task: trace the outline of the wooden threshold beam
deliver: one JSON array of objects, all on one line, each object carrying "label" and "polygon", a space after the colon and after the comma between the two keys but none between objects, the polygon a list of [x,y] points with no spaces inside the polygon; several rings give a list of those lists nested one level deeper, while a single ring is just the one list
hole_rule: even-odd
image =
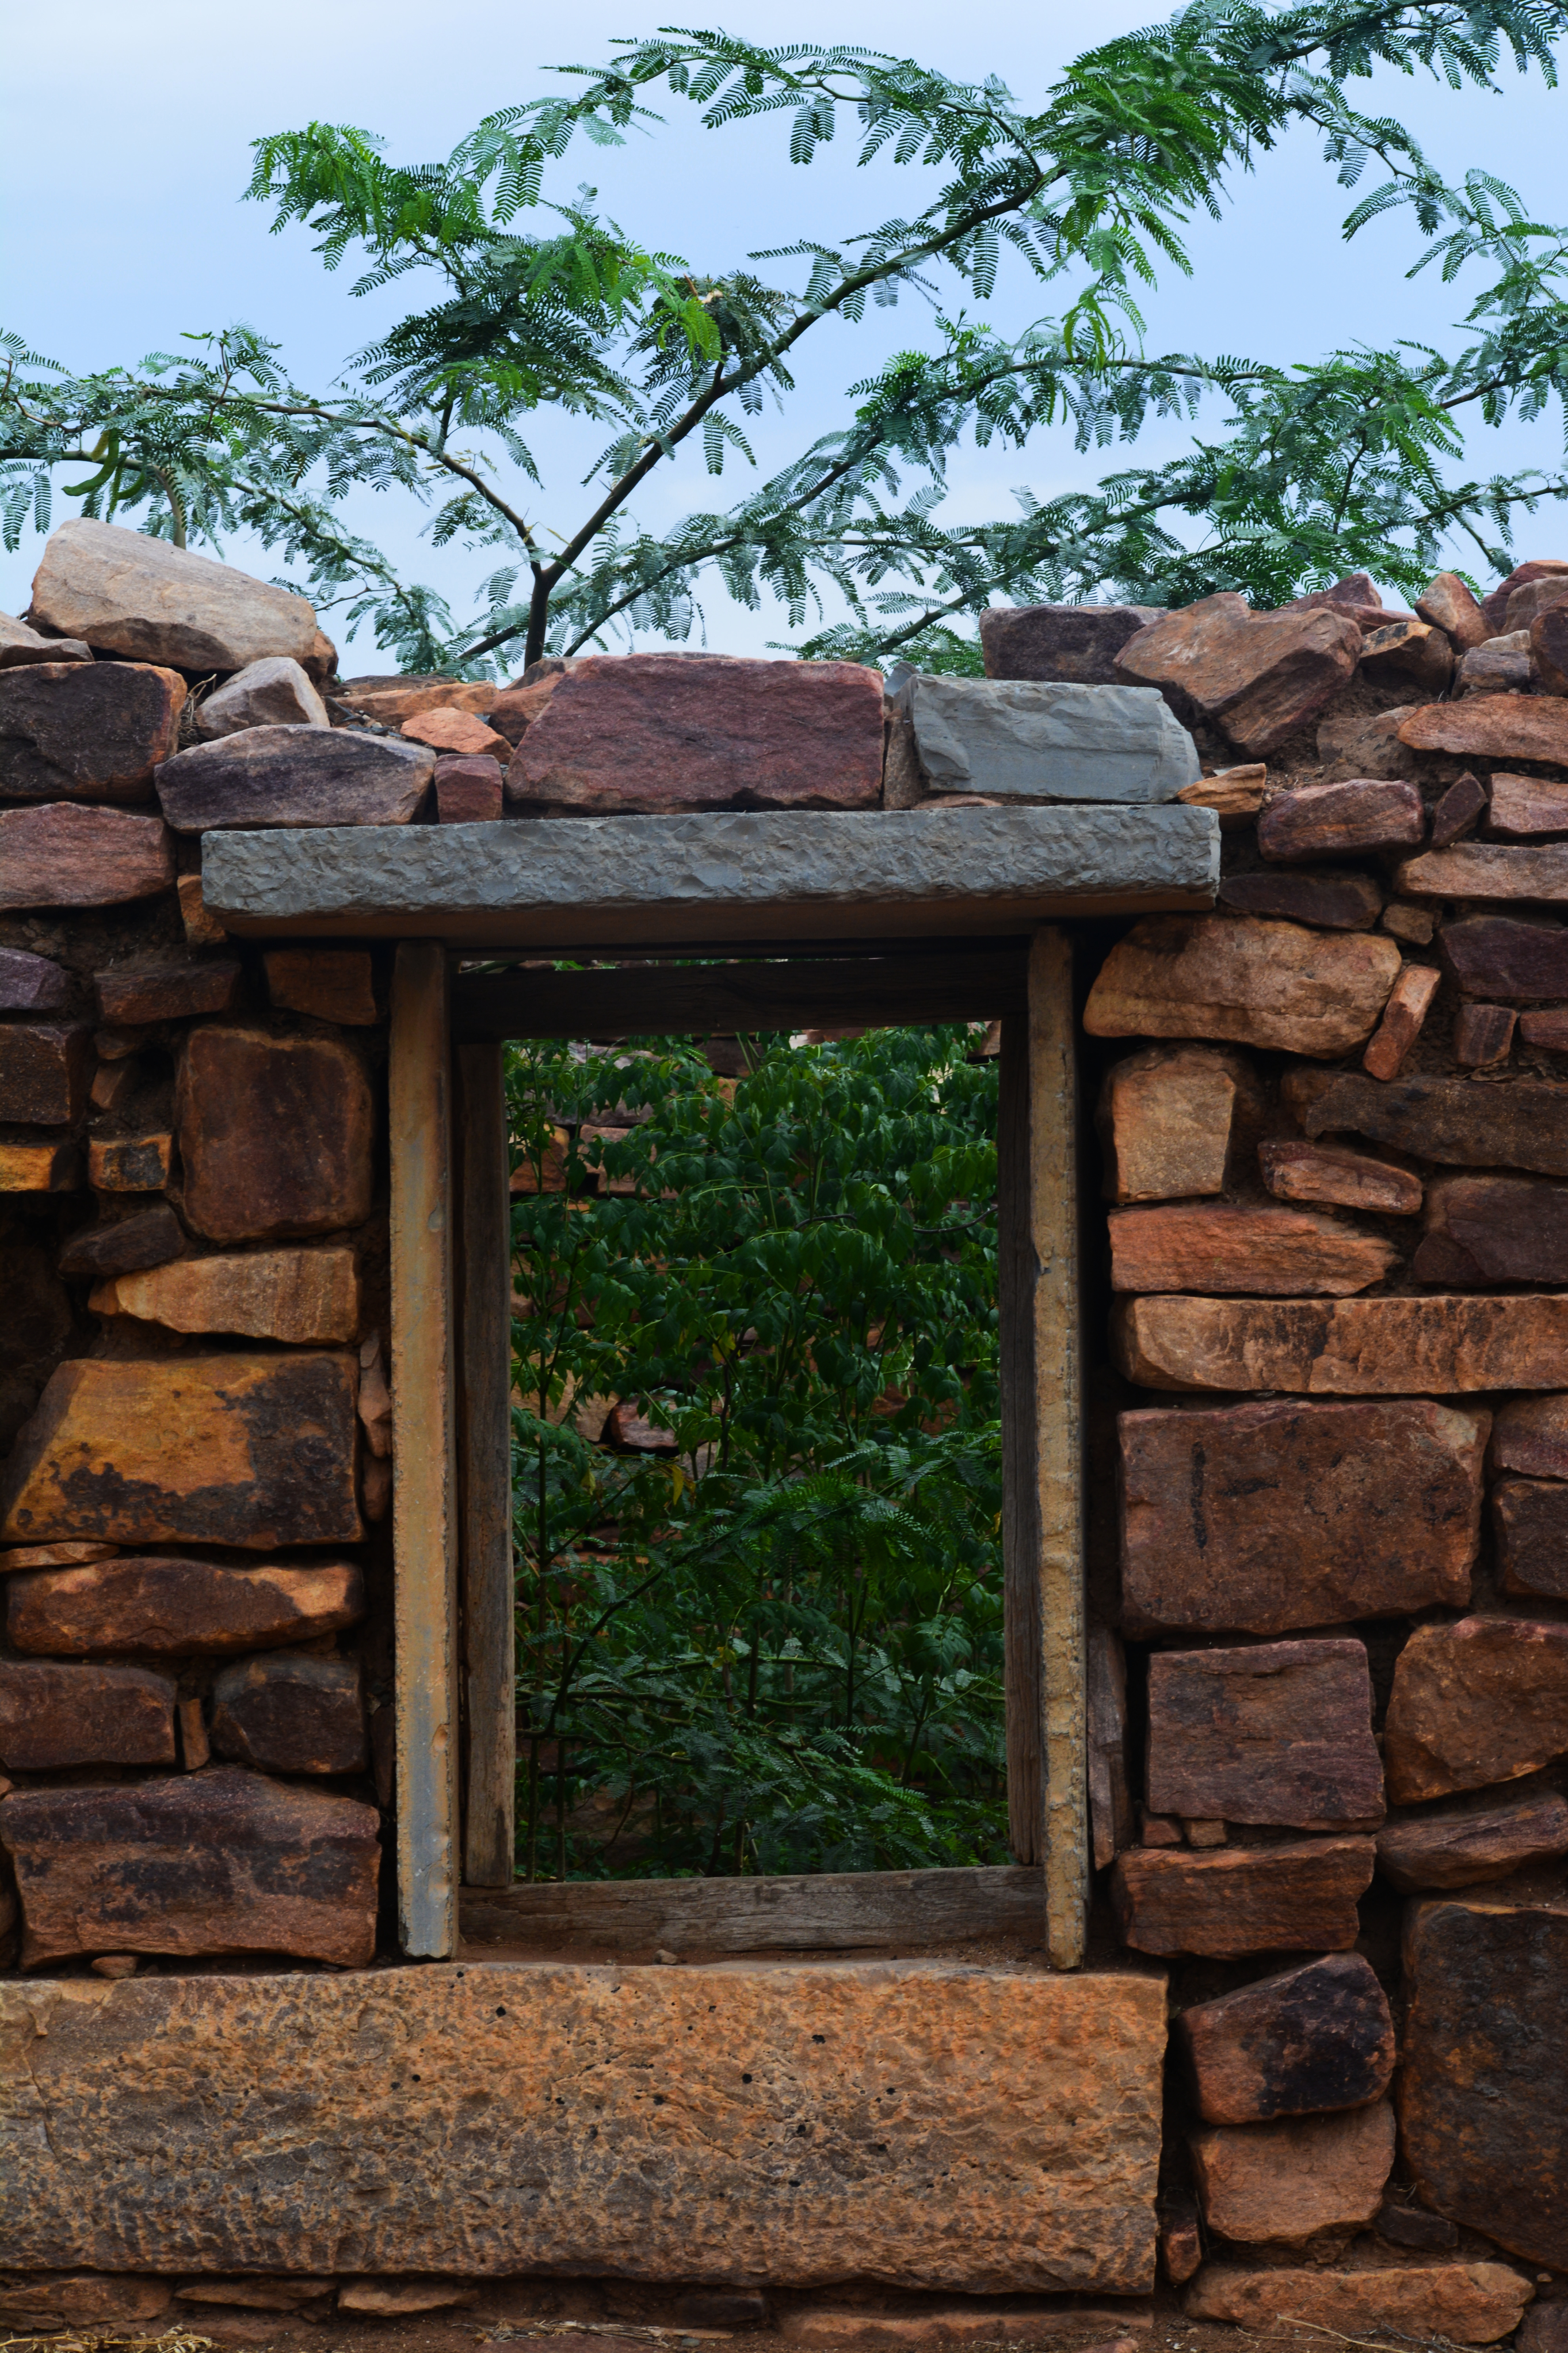
[{"label": "wooden threshold beam", "polygon": [[661,967],[646,965],[574,972],[531,969],[491,975],[459,975],[451,985],[454,1035],[464,1042],[530,1037],[614,1038],[636,1035],[777,1031],[853,1023],[874,1028],[900,1023],[989,1020],[1025,1011],[1026,954],[1007,948],[972,954]]}]

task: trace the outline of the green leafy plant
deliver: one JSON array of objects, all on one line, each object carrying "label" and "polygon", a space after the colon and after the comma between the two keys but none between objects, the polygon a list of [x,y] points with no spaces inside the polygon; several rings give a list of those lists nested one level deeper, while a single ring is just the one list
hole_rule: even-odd
[{"label": "green leafy plant", "polygon": [[[837,1044],[755,1047],[748,1075],[723,1082],[689,1045],[652,1039],[623,1053],[543,1044],[511,1050],[509,1093],[521,1192],[514,1198],[514,1482],[519,1590],[520,1867],[527,1876],[879,1868],[1005,1860],[995,1276],[995,1062],[971,1060],[968,1030],[885,1030]],[[598,1444],[613,1400],[637,1418],[627,1451]]]},{"label": "green leafy plant", "polygon": [[[995,78],[964,84],[908,59],[844,46],[760,47],[718,32],[667,30],[485,120],[440,163],[395,164],[367,131],[322,121],[258,141],[248,195],[271,206],[275,229],[307,226],[327,269],[355,257],[357,294],[410,280],[421,303],[357,353],[330,394],[297,385],[271,341],[246,325],[185,338],[185,350],[78,377],[8,336],[0,393],[0,490],[7,543],[49,522],[56,470],[89,467],[68,488],[89,514],[126,518],[182,542],[249,527],[300,570],[310,595],[413,668],[490,671],[649,631],[681,642],[700,627],[705,583],[754,607],[770,592],[803,630],[836,595],[848,615],[800,641],[802,653],[973,666],[973,616],[994,600],[1114,595],[1166,603],[1234,587],[1268,605],[1362,564],[1409,594],[1457,537],[1486,569],[1505,568],[1512,516],[1568,491],[1561,472],[1468,473],[1460,421],[1536,416],[1565,388],[1564,235],[1484,171],[1447,182],[1398,121],[1352,107],[1348,89],[1380,66],[1493,90],[1504,59],[1552,81],[1568,0],[1316,0],[1297,7],[1195,0],[1165,23],[1086,51],[1036,103],[1020,103]],[[1342,350],[1298,365],[1144,350],[1140,296],[1162,269],[1187,269],[1183,232],[1195,207],[1218,215],[1235,180],[1296,125],[1309,130],[1355,200],[1344,233],[1407,211],[1443,286],[1479,270],[1454,344]],[[546,177],[578,140],[603,146],[658,124],[646,99],[659,85],[724,137],[775,119],[803,166],[847,122],[868,173],[922,175],[909,205],[833,242],[796,242],[713,267],[659,249],[602,216],[592,187],[546,196]],[[694,511],[661,535],[637,524],[634,502],[648,477],[698,448],[710,476],[752,460],[748,420],[794,391],[795,353],[822,324],[915,296],[930,305],[926,337],[847,388],[842,424],[731,504]],[[1151,417],[1209,417],[1180,458],[1044,501],[1022,491],[1016,516],[966,526],[941,520],[949,456],[967,438],[1024,449],[1043,427],[1068,431],[1080,449],[1135,439]],[[401,491],[431,506],[431,537],[471,547],[484,576],[466,626],[343,521],[349,491]],[[546,488],[526,438],[530,417],[552,407],[591,421],[605,438],[584,486]],[[1004,264],[1061,301],[1016,335],[985,322]]]}]

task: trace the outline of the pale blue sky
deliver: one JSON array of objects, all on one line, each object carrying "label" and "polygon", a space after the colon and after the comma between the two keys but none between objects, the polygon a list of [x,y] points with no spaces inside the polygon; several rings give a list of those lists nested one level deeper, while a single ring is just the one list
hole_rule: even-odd
[{"label": "pale blue sky", "polygon": [[[400,161],[442,155],[484,112],[550,88],[547,62],[598,62],[614,36],[653,30],[665,12],[584,0],[573,11],[520,11],[490,0],[447,0],[437,12],[400,0],[276,0],[264,11],[184,0],[79,0],[68,23],[36,8],[12,21],[0,111],[0,216],[7,225],[3,321],[41,350],[76,367],[130,361],[193,331],[242,318],[279,340],[299,379],[321,385],[402,302],[351,301],[349,268],[327,277],[299,228],[271,237],[263,208],[240,203],[253,137],[321,115],[380,131]],[[1432,274],[1406,284],[1417,237],[1403,219],[1374,226],[1346,248],[1338,229],[1349,201],[1306,138],[1297,138],[1234,190],[1222,225],[1193,225],[1194,279],[1170,273],[1149,306],[1151,347],[1227,351],[1287,363],[1356,340],[1409,336],[1447,343],[1464,304]],[[574,148],[553,186],[563,195],[591,175],[607,209],[640,239],[714,270],[804,234],[836,238],[917,204],[920,172],[858,169],[848,137],[806,169],[789,164],[785,120],[706,133],[686,102],[656,94],[668,127],[616,152]],[[912,55],[966,79],[997,71],[1026,101],[1077,51],[1154,13],[1128,0],[1068,7],[974,0],[966,7],[882,0],[731,0],[715,21],[755,40],[838,39]],[[1413,123],[1446,168],[1484,163],[1551,216],[1567,99],[1509,74],[1501,100],[1384,76],[1374,100]],[[758,420],[753,441],[766,468],[842,421],[844,390],[886,351],[920,339],[922,309],[907,305],[815,331],[785,415]],[[1077,456],[1067,433],[1041,434],[1026,453],[965,448],[954,458],[947,517],[1012,513],[1015,483],[1044,495],[1095,478],[1120,456]],[[467,614],[469,587],[496,559],[421,542],[422,515],[400,499],[365,496],[353,520]],[[529,497],[531,513],[568,527],[585,511],[580,482],[598,437],[545,419],[531,434],[548,491]],[[645,487],[637,519],[656,531],[686,509],[741,493],[740,472],[712,483],[694,449]],[[786,633],[782,613],[739,610],[715,586],[706,596],[709,642],[719,650],[754,651]],[[1532,427],[1475,434],[1475,468],[1560,463],[1556,417]],[[1004,276],[987,316],[1013,332],[1046,306],[1020,271]],[[0,557],[0,610],[23,609],[40,543]],[[1520,555],[1568,553],[1568,514],[1521,524]],[[1182,445],[1184,429],[1167,425],[1145,435],[1137,457],[1157,461]],[[345,670],[384,665],[364,632],[344,653]],[[275,561],[236,540],[225,553],[269,575]]]}]

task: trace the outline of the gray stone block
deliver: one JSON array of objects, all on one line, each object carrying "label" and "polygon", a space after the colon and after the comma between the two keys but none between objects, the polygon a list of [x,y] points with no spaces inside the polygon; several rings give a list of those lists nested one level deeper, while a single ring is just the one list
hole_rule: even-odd
[{"label": "gray stone block", "polygon": [[434,936],[466,944],[541,945],[907,936],[1017,931],[1059,916],[1208,908],[1217,887],[1219,829],[1212,812],[1195,808],[941,808],[857,813],[793,811],[509,821],[495,824],[209,833],[203,839],[203,903],[239,935]]},{"label": "gray stone block", "polygon": [[1196,746],[1157,690],[1150,688],[916,675],[900,691],[899,706],[911,720],[918,764],[932,791],[973,793],[1034,802],[1156,803],[1169,800],[1202,774]]}]

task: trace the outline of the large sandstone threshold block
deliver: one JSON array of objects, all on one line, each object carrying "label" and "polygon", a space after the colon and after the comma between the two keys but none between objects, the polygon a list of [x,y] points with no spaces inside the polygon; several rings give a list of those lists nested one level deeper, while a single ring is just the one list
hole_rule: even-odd
[{"label": "large sandstone threshold block", "polygon": [[462,1965],[353,1976],[58,1981],[0,1986],[0,2202],[7,2263],[24,2269],[600,2274],[721,2283],[826,2282],[857,2275],[925,2288],[1150,2290],[1166,1990],[1159,1975],[1051,1976],[907,1963],[744,1968]]}]

